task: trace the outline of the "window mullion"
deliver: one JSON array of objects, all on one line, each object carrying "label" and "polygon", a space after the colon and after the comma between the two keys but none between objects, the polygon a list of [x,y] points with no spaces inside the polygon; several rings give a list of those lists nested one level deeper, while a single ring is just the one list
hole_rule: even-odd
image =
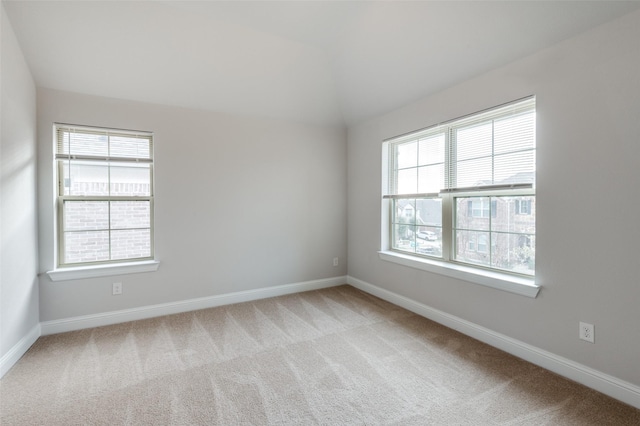
[{"label": "window mullion", "polygon": [[[112,246],[112,232],[111,209],[112,205],[111,180],[111,163],[107,161],[107,192],[109,199],[107,202],[108,209],[107,207],[108,216],[107,220],[108,236],[109,260],[111,261],[113,259]],[[111,136],[107,130],[107,151],[110,158],[111,155]]]},{"label": "window mullion", "polygon": [[112,260],[112,247],[111,240],[112,242],[111,211],[111,207],[112,203],[111,201],[107,201],[107,208],[108,216],[107,220],[108,220],[107,224],[108,232],[108,238],[109,256],[109,260]]},{"label": "window mullion", "polygon": [[58,196],[64,195],[64,172],[63,168],[62,161],[58,161],[56,162],[58,177]]},{"label": "window mullion", "polygon": [[154,196],[154,168],[152,163],[149,167],[150,179],[150,185],[149,194],[150,198],[153,198]]},{"label": "window mullion", "polygon": [[[449,261],[455,257],[453,253],[454,247],[453,235],[454,211],[452,203],[453,197],[449,194],[442,194],[442,255],[444,261]],[[448,189],[455,187],[455,140],[453,127],[449,127],[445,132],[445,187]]]},{"label": "window mullion", "polygon": [[58,231],[60,235],[58,235],[58,258],[58,264],[66,263],[65,254],[65,234],[64,211],[64,204],[63,197],[59,195],[58,200]]},{"label": "window mullion", "polygon": [[[493,204],[493,197],[489,196],[488,198],[489,204],[489,228],[488,232],[489,236],[488,247],[489,263],[489,267],[493,267],[493,249],[492,251],[493,245],[493,217],[494,213],[492,208]],[[493,160],[492,163],[493,165]]]},{"label": "window mullion", "polygon": [[444,261],[449,261],[454,258],[453,252],[454,248],[453,233],[454,213],[453,204],[453,197],[450,193],[445,195],[441,196],[442,202],[442,256]]},{"label": "window mullion", "polygon": [[58,254],[57,252],[58,259],[57,263],[60,264],[65,262],[65,234],[64,211],[64,203],[63,199],[64,195],[64,172],[63,161],[57,161],[58,187],[57,208],[58,234],[57,238],[58,242]]}]

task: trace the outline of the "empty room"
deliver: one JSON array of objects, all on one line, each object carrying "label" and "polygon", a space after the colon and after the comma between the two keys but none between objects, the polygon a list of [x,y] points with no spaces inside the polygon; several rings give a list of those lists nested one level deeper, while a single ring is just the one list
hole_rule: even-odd
[{"label": "empty room", "polygon": [[0,425],[236,425],[640,425],[640,1],[1,1],[0,286]]}]

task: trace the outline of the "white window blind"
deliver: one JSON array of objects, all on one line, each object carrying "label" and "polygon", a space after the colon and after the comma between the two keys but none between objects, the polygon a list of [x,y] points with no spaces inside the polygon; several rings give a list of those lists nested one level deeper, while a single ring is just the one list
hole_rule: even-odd
[{"label": "white window blind", "polygon": [[152,134],[148,133],[87,128],[83,127],[68,127],[59,124],[56,128],[56,159],[91,159],[107,161],[130,161],[151,163],[153,156]]},{"label": "white window blind", "polygon": [[502,185],[535,184],[535,121],[534,98],[517,103],[494,109],[489,112],[477,114],[472,119],[453,122],[449,130],[450,134],[451,166],[448,171],[447,189],[454,189]]},{"label": "white window blind", "polygon": [[391,169],[386,197],[431,194],[479,189],[490,187],[532,187],[535,183],[535,98],[529,98],[445,123],[389,140]]}]

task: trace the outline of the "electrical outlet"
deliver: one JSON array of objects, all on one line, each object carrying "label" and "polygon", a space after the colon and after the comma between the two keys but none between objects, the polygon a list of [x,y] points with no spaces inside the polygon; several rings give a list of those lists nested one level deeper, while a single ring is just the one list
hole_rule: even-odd
[{"label": "electrical outlet", "polygon": [[113,283],[112,290],[112,294],[115,295],[121,295],[122,293],[122,283],[120,282],[116,283]]},{"label": "electrical outlet", "polygon": [[339,265],[339,259],[338,257],[334,257],[333,260],[333,266],[335,267]]},{"label": "electrical outlet", "polygon": [[594,326],[595,325],[581,322],[579,324],[579,338],[582,340],[592,343],[594,343]]}]

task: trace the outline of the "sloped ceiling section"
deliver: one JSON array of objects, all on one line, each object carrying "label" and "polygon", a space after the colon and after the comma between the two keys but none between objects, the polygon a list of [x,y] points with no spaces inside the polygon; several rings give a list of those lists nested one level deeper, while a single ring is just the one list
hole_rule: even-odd
[{"label": "sloped ceiling section", "polygon": [[4,1],[5,6],[37,83],[40,87],[163,104],[321,124],[348,125],[393,109],[518,58],[639,8],[640,2],[587,1],[521,2],[390,2],[301,2],[135,1]]}]

